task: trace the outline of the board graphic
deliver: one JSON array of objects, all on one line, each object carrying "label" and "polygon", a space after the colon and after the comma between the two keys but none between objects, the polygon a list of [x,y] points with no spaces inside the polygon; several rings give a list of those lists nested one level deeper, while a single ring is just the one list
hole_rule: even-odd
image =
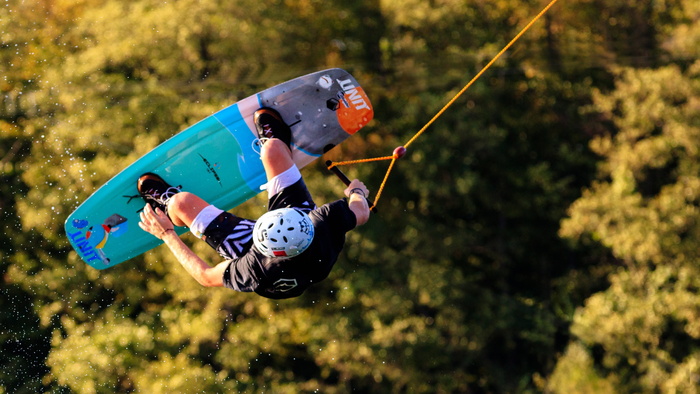
[{"label": "board graphic", "polygon": [[[137,194],[136,181],[141,174],[151,171],[163,177],[168,183],[198,195],[208,202],[228,211],[259,193],[266,179],[259,153],[253,115],[257,109],[264,106],[276,109],[291,128],[293,158],[299,168],[307,165],[366,125],[374,117],[370,101],[363,89],[349,73],[341,69],[329,69],[300,77],[262,91],[217,112],[175,135],[129,166],[102,186],[72,213],[65,222],[66,235],[78,255],[91,266],[98,269],[105,269],[135,257],[161,244],[159,240],[138,227],[139,212],[145,204],[141,198],[128,198]],[[185,228],[176,228],[179,234],[186,232]]]}]

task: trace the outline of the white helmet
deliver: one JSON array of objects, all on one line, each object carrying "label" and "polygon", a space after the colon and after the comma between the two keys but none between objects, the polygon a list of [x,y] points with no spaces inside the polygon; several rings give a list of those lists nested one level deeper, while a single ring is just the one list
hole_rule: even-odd
[{"label": "white helmet", "polygon": [[314,236],[314,229],[313,224],[307,214],[296,208],[281,208],[266,213],[259,218],[254,227],[253,236],[253,240],[255,245],[260,252],[270,257],[289,258],[298,255],[308,248],[312,241]]}]

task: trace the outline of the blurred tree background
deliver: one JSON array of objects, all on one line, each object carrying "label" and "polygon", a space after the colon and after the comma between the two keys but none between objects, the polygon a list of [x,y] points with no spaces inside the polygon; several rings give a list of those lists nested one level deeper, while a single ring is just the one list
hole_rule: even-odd
[{"label": "blurred tree background", "polygon": [[[204,289],[191,279],[163,247],[103,272],[89,268],[71,251],[62,228],[65,218],[100,185],[173,134],[235,101],[290,78],[329,67],[345,67],[363,84],[375,107],[375,122],[329,154],[342,160],[385,155],[412,136],[547,3],[542,1],[412,0],[362,0],[342,3],[317,0],[227,1],[6,0],[0,7],[0,272],[0,393],[216,392],[694,392],[700,384],[700,251],[700,4],[695,0],[571,0],[558,3],[414,144],[394,172],[380,203],[380,214],[349,236],[347,249],[328,279],[295,300],[275,301],[222,289]],[[318,162],[302,170],[318,203],[340,196],[341,187]],[[386,169],[382,164],[365,164],[346,169],[376,190]],[[264,195],[237,208],[235,213],[254,217],[263,213]],[[187,234],[183,238],[212,262],[219,258]]]}]

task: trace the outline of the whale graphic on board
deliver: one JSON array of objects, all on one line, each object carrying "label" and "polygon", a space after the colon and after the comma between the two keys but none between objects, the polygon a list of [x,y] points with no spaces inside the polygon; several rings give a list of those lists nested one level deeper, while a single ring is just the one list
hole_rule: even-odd
[{"label": "whale graphic on board", "polygon": [[124,233],[128,230],[127,225],[127,219],[122,216],[118,214],[113,214],[105,220],[101,226],[104,231],[104,238],[100,242],[96,244],[95,248],[99,249],[103,249],[109,238],[110,234],[114,236],[114,237],[118,237]]}]

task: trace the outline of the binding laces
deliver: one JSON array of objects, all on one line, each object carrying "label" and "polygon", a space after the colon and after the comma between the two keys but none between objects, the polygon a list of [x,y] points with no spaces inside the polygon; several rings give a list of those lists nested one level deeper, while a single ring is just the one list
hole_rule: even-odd
[{"label": "binding laces", "polygon": [[[127,204],[131,203],[132,200],[136,198],[143,198],[147,203],[149,199],[164,207],[167,214],[167,210],[168,202],[173,196],[181,191],[182,186],[171,186],[164,192],[159,194],[150,190],[146,192],[135,195],[125,195],[122,197],[128,198]],[[138,211],[139,213],[142,209]]]}]

